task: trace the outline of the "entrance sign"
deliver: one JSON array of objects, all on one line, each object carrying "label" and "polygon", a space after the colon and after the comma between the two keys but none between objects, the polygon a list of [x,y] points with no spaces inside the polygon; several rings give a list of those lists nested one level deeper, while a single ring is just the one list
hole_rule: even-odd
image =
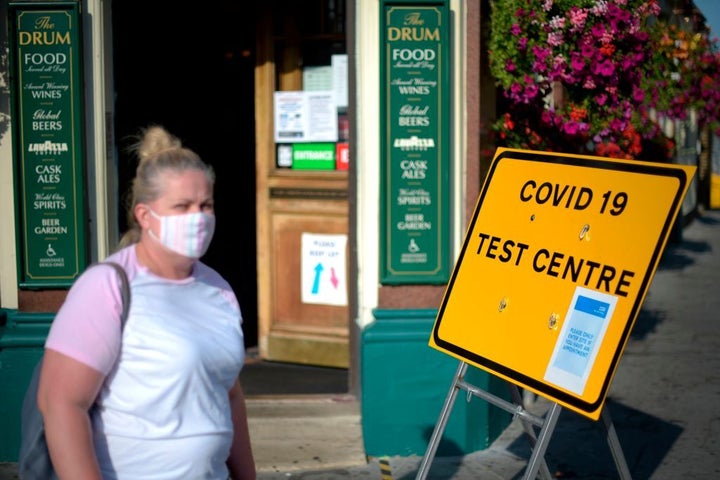
[{"label": "entrance sign", "polygon": [[87,225],[86,217],[83,106],[82,47],[79,2],[25,3],[10,3],[11,63],[15,88],[13,103],[14,164],[16,191],[16,213],[18,228],[19,281],[22,288],[69,286],[86,266],[86,249]]},{"label": "entrance sign", "polygon": [[429,341],[430,346],[535,392],[588,417],[598,419],[614,373],[696,169],[688,166],[510,149],[498,149],[481,192],[464,243],[443,300]]}]

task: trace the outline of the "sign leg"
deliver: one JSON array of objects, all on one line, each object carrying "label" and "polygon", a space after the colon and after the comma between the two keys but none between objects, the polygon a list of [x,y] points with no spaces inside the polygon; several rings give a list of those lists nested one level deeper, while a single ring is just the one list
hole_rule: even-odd
[{"label": "sign leg", "polygon": [[416,480],[424,480],[427,476],[430,465],[435,456],[440,439],[443,433],[459,390],[458,383],[464,376],[467,370],[468,365],[464,362],[460,361],[454,378],[445,401],[444,405],[437,423],[435,427],[426,451],[416,476]]},{"label": "sign leg", "polygon": [[[533,424],[522,416],[518,416],[532,449],[536,448],[537,442],[537,436]],[[518,386],[514,384],[510,384],[510,389],[513,400],[518,406],[523,405],[522,395]],[[546,463],[543,456],[541,458],[540,473],[543,479],[548,480],[552,480],[552,476]]]},{"label": "sign leg", "polygon": [[607,407],[603,407],[601,415],[604,427],[606,431],[607,441],[612,454],[621,479],[626,480],[631,480],[631,475],[624,455],[613,423]]},{"label": "sign leg", "polygon": [[559,404],[553,403],[542,427],[534,449],[529,461],[524,478],[524,480],[532,480],[536,478],[541,463],[545,466],[544,455],[560,414],[561,408]]}]

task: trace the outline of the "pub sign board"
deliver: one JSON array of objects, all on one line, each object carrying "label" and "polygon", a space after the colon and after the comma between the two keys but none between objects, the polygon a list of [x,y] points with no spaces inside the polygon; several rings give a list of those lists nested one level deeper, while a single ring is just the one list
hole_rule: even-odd
[{"label": "pub sign board", "polygon": [[449,185],[450,157],[450,49],[449,9],[446,2],[388,1],[381,3],[381,70],[381,123],[380,233],[381,241],[380,268],[381,284],[446,284],[450,274],[450,218]]},{"label": "pub sign board", "polygon": [[68,287],[85,267],[87,262],[86,243],[87,228],[83,102],[82,48],[79,2],[14,2],[9,4],[12,105],[16,223],[18,243],[18,278],[21,289]]},{"label": "pub sign board", "polygon": [[440,308],[429,342],[430,346],[533,391],[597,421],[614,373],[697,167],[691,166],[500,148],[496,154],[482,188],[468,232]]}]

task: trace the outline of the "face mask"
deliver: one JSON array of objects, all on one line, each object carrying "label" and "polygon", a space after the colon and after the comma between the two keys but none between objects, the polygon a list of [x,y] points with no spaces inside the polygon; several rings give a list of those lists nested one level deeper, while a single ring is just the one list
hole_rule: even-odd
[{"label": "face mask", "polygon": [[169,249],[184,256],[197,259],[201,257],[207,251],[213,236],[215,225],[215,216],[204,212],[199,212],[176,215],[160,216],[150,209],[152,215],[160,220],[160,233],[157,237],[150,229],[149,235]]}]

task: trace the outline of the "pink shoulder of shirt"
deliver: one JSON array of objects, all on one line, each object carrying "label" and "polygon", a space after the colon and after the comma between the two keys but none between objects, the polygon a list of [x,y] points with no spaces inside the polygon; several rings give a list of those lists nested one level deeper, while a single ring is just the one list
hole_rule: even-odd
[{"label": "pink shoulder of shirt", "polygon": [[[78,277],[70,289],[64,302],[53,321],[44,347],[57,351],[93,368],[106,375],[111,369],[119,352],[121,338],[120,319],[122,308],[120,280],[113,268],[100,265],[90,267]],[[108,258],[124,267],[131,283],[138,267],[133,247],[127,247]]]}]

